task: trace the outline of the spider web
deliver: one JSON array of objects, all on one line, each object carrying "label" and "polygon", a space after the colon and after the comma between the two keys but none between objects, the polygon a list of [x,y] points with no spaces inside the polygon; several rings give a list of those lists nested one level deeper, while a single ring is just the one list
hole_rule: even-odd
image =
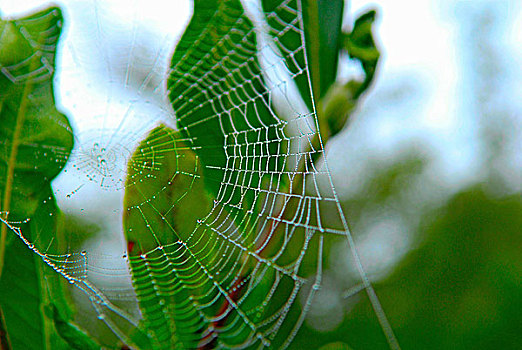
[{"label": "spider web", "polygon": [[[144,31],[147,14],[139,13],[138,1],[124,10],[121,21],[113,20],[119,4],[82,3],[67,5],[69,26],[59,51],[57,86],[59,101],[72,123],[75,146],[70,156],[53,145],[37,151],[67,166],[53,183],[54,194],[62,211],[84,225],[97,225],[98,236],[79,243],[73,235],[66,244],[53,239],[27,239],[22,228],[25,221],[0,220],[51,267],[87,295],[97,315],[120,339],[132,345],[134,328],[144,329],[157,348],[167,348],[181,341],[187,347],[288,347],[297,333],[322,286],[329,246],[344,244],[350,251],[360,279],[344,293],[350,295],[366,291],[392,349],[399,347],[360,262],[326,164],[313,100],[311,111],[297,89],[296,80],[308,78],[300,1],[286,0],[267,13],[255,1],[244,2],[245,12],[224,5],[208,18],[229,24],[230,31],[219,33],[220,25],[204,27],[190,42],[179,41],[172,66],[168,63],[179,34]],[[174,225],[157,225],[196,200],[190,193],[203,186],[214,196],[206,214],[199,217],[189,231],[181,232]],[[31,58],[1,70],[13,82],[50,78],[53,69],[46,61],[28,73],[18,74]],[[290,33],[301,39],[297,47],[288,47],[282,38]],[[140,233],[139,250],[125,240],[125,235],[134,235]],[[123,196],[134,191],[138,199],[127,206]],[[172,194],[170,189],[179,181],[188,185]],[[278,23],[275,35],[271,31],[268,21]],[[37,54],[48,51],[46,44],[34,43],[41,46]],[[171,126],[168,131],[158,131],[161,125]],[[22,29],[28,24],[20,20],[16,25]],[[124,219],[132,214],[138,217],[130,222]],[[179,323],[189,326],[178,330]],[[218,40],[207,41],[217,34]],[[161,202],[170,197],[168,205]]]}]

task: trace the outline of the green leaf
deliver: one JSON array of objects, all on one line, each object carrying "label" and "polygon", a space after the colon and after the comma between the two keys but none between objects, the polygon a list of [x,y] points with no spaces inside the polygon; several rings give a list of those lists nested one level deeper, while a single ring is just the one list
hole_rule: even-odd
[{"label": "green leaf", "polygon": [[346,344],[342,342],[336,342],[334,343],[330,343],[323,346],[318,349],[320,350],[351,350],[351,348]]},{"label": "green leaf", "polygon": [[[15,238],[8,247],[6,251],[4,271],[0,280],[0,305],[3,309],[9,338],[14,349],[68,349],[64,342],[57,335],[51,319],[47,318],[43,312],[43,306],[49,303],[51,299],[60,307],[63,313],[70,315],[72,312],[68,304],[68,297],[64,288],[65,280],[55,272],[20,239]],[[48,201],[40,205],[29,221],[19,226],[26,238],[36,237],[48,242],[55,232],[58,211],[53,200]],[[46,196],[51,195],[51,190],[48,186]]]},{"label": "green leaf", "polygon": [[[62,18],[60,10],[56,8],[51,8],[25,18],[0,22],[0,53],[0,117],[2,122],[0,126],[0,191],[1,195],[0,210],[4,218],[11,220],[24,220],[32,215],[42,200],[42,188],[49,188],[50,181],[61,171],[73,146],[73,136],[67,118],[55,109],[52,83],[54,68],[54,59],[61,28]],[[0,272],[8,227],[2,225],[2,237],[0,241]]]},{"label": "green leaf", "polygon": [[[270,30],[290,72],[298,75],[294,78],[302,97],[311,110],[312,104],[308,75],[302,72],[306,65],[301,35],[304,31],[306,51],[309,70],[312,83],[313,96],[317,101],[325,95],[329,88],[336,80],[339,52],[341,45],[342,23],[344,4],[344,0],[301,0],[302,14],[301,18],[297,0],[283,2],[276,0],[263,0],[262,4]],[[299,30],[287,29],[289,25]]]},{"label": "green leaf", "polygon": [[341,131],[345,126],[351,113],[354,111],[362,94],[369,88],[373,80],[377,66],[379,61],[380,53],[373,38],[372,29],[375,19],[376,14],[375,10],[370,10],[356,19],[354,24],[353,29],[350,33],[343,33],[344,48],[348,51],[350,57],[360,63],[364,72],[364,78],[362,81],[358,78],[350,80],[345,83],[336,82],[332,84],[317,105],[318,116],[321,134],[323,142],[327,142],[328,139]]},{"label": "green leaf", "polygon": [[[282,169],[283,157],[277,157],[286,147],[281,140],[281,130],[286,124],[271,113],[269,95],[265,86],[256,53],[257,45],[255,30],[251,21],[245,14],[239,0],[223,1],[207,0],[194,2],[194,14],[173,55],[168,83],[169,97],[177,116],[177,124],[183,136],[190,140],[188,145],[194,149],[204,166],[203,171],[207,187],[220,201],[228,203],[230,211],[234,207],[247,210],[252,209],[257,193],[251,188],[259,188],[262,183],[271,181],[270,172]],[[240,160],[240,156],[251,156],[262,152],[266,155],[254,161],[252,156],[248,162]],[[256,145],[248,147],[247,142]]]},{"label": "green leaf", "polygon": [[[52,83],[56,50],[61,31],[62,15],[58,8],[50,8],[24,18],[7,21],[0,20],[0,206],[2,220],[23,222],[18,225],[27,241],[50,242],[56,230],[56,218],[58,214],[49,182],[62,170],[72,148],[73,138],[67,118],[55,109]],[[64,301],[65,295],[57,275],[48,273],[50,268],[2,223],[0,241],[0,304],[3,309],[8,336],[14,349],[64,349],[64,343],[58,338],[50,321],[43,313],[43,304],[48,302],[51,292],[59,300]],[[70,312],[65,302],[61,303],[65,313]]]},{"label": "green leaf", "polygon": [[369,10],[356,19],[352,30],[350,33],[344,34],[344,46],[351,58],[358,60],[361,64],[365,74],[364,80],[361,85],[357,90],[354,96],[356,100],[370,85],[373,79],[380,56],[380,52],[376,45],[372,31],[376,16],[376,10]]},{"label": "green leaf", "polygon": [[[159,126],[150,132],[146,139],[140,143],[129,162],[125,196],[125,205],[127,209],[124,219],[124,223],[134,223],[126,232],[127,241],[132,243],[133,247],[130,251],[131,255],[137,255],[155,249],[158,245],[175,242],[179,240],[187,240],[197,224],[197,220],[206,216],[212,207],[212,199],[206,189],[202,180],[202,167],[197,154],[185,144],[180,134],[164,126]],[[154,225],[155,233],[150,233],[150,225]],[[161,217],[160,213],[168,213],[165,217]],[[149,207],[141,205],[145,203],[150,203]],[[151,222],[147,225],[145,218]],[[136,223],[143,224],[136,227]]]},{"label": "green leaf", "polygon": [[0,304],[0,349],[6,350],[10,350],[11,348],[10,340],[9,340],[3,311]]},{"label": "green leaf", "polygon": [[81,350],[98,350],[102,348],[95,342],[84,332],[73,323],[64,319],[60,313],[58,309],[54,304],[46,305],[46,312],[49,316],[54,321],[54,325],[58,333],[67,343],[72,349]]},{"label": "green leaf", "polygon": [[354,79],[345,84],[336,83],[331,86],[327,93],[318,104],[318,117],[322,139],[325,143],[333,136],[340,132],[346,125],[350,116],[357,106],[358,100],[356,97],[362,84]]},{"label": "green leaf", "polygon": [[[199,155],[185,144],[180,134],[162,126],[152,131],[134,153],[129,164],[126,188],[124,226],[134,287],[137,294],[144,321],[143,327],[151,334],[153,348],[166,349],[177,347],[194,348],[205,345],[232,347],[252,340],[252,331],[244,315],[249,315],[249,322],[255,322],[263,315],[263,306],[259,304],[266,296],[276,276],[275,270],[265,266],[254,271],[254,263],[247,253],[237,249],[231,240],[227,239],[204,220],[218,226],[232,225],[223,209],[215,204],[205,186]],[[248,281],[253,285],[249,295],[244,297],[240,305],[231,306],[242,296],[241,286]]]},{"label": "green leaf", "polygon": [[182,344],[188,348],[194,348],[204,329],[203,321],[199,319],[195,309],[189,313],[189,319],[180,318],[178,314],[186,316],[190,292],[181,287],[183,272],[179,275],[175,268],[165,268],[162,264],[176,265],[181,263],[175,259],[170,261],[170,255],[175,253],[176,243],[189,240],[197,224],[197,220],[205,216],[209,212],[212,201],[201,179],[201,165],[196,154],[182,142],[180,135],[162,125],[152,131],[140,144],[129,162],[124,205],[126,209],[124,220],[125,235],[128,243],[128,251],[134,287],[137,294],[144,321],[144,328],[152,333],[154,348],[171,348]]},{"label": "green leaf", "polygon": [[6,323],[7,334],[11,342],[13,349],[45,349],[45,338],[44,325],[40,307],[41,303],[40,287],[36,264],[35,256],[22,241],[17,239],[9,247],[5,254],[6,262],[4,268],[4,272],[0,281],[0,305],[3,309]]}]

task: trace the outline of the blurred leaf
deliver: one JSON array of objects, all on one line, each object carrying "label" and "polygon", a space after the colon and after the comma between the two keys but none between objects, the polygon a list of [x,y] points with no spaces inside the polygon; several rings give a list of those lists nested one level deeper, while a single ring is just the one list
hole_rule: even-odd
[{"label": "blurred leaf", "polygon": [[[29,240],[49,241],[56,230],[55,217],[49,217],[57,213],[49,182],[58,174],[64,165],[72,148],[73,138],[67,118],[55,109],[52,83],[56,50],[61,31],[62,15],[58,8],[50,8],[24,18],[0,22],[0,111],[0,190],[1,196],[0,209],[5,220],[22,221],[31,217],[31,221],[21,224],[23,234]],[[63,347],[52,328],[52,324],[42,312],[42,306],[48,297],[48,285],[53,277],[47,280],[44,264],[13,232],[9,231],[7,225],[1,223],[0,256],[0,303],[4,313],[8,334],[14,349],[55,349]],[[60,285],[49,288],[57,291],[61,289]],[[10,244],[5,251],[7,240]]]},{"label": "blurred leaf", "polygon": [[347,51],[350,57],[359,61],[361,64],[365,74],[364,80],[354,95],[355,100],[370,86],[373,79],[380,56],[380,52],[376,45],[372,31],[376,16],[376,10],[369,10],[356,19],[352,31],[349,33],[344,33],[344,47]]},{"label": "blurred leaf", "polygon": [[[519,312],[522,308],[522,258],[520,252],[522,241],[521,229],[522,225],[522,200],[519,194],[510,197],[495,198],[478,186],[464,190],[453,197],[444,207],[427,215],[418,230],[419,244],[387,280],[376,285],[378,294],[403,348],[408,349],[519,349],[522,326],[522,318]],[[349,327],[355,331],[351,333],[351,345],[358,349],[370,349],[385,348],[374,335],[379,328],[370,305],[366,302],[359,304],[349,316]]]},{"label": "blurred leaf", "polygon": [[319,350],[351,350],[351,349],[347,344],[340,342],[336,342],[334,343],[330,343],[319,348]]},{"label": "blurred leaf", "polygon": [[[263,0],[262,4],[270,30],[290,72],[297,75],[294,79],[305,102],[311,111],[312,107],[308,77],[306,73],[301,74],[306,65],[301,35],[304,25],[304,33],[308,65],[311,77],[313,94],[316,101],[323,97],[336,79],[339,53],[341,41],[341,32],[344,4],[344,0],[305,0],[301,1],[302,13],[302,19],[299,15],[299,10],[297,0],[283,2],[276,0]],[[288,30],[288,24],[300,30]]]},{"label": "blurred leaf", "polygon": [[4,350],[8,350],[12,349],[10,342],[8,338],[7,328],[5,322],[3,311],[0,304],[0,349]]},{"label": "blurred leaf", "polygon": [[356,107],[357,105],[357,98],[355,97],[360,87],[360,83],[352,80],[345,84],[334,83],[323,98],[318,104],[318,116],[321,134],[324,142],[338,133],[345,127],[349,117]]},{"label": "blurred leaf", "polygon": [[329,138],[340,132],[345,126],[349,117],[356,107],[360,97],[369,87],[372,83],[380,55],[380,53],[373,38],[372,29],[376,14],[375,10],[370,10],[356,19],[354,24],[353,29],[350,33],[343,33],[343,46],[347,50],[350,57],[360,62],[364,72],[364,80],[353,79],[344,84],[338,83],[333,83],[329,88],[317,105],[318,116],[321,134],[323,142],[327,142]]},{"label": "blurred leaf", "polygon": [[65,320],[61,315],[58,309],[54,304],[46,305],[46,311],[49,317],[53,319],[55,327],[58,333],[67,343],[72,349],[81,350],[98,350],[102,348],[93,341],[90,337],[74,324],[70,322]]}]

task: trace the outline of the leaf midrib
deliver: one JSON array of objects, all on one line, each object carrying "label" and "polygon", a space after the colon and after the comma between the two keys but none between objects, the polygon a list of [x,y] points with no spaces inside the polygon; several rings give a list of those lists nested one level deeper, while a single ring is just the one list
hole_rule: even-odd
[{"label": "leaf midrib", "polygon": [[[12,188],[14,180],[14,174],[16,166],[16,161],[18,153],[18,149],[20,144],[20,139],[23,123],[24,125],[25,116],[28,104],[28,95],[33,83],[27,82],[24,87],[19,109],[17,115],[15,129],[13,134],[10,153],[7,166],[5,187],[1,206],[0,210],[4,212],[4,219],[7,220],[8,218],[11,201]],[[1,279],[4,264],[5,248],[8,229],[7,225],[3,224],[1,228],[0,239],[0,277]],[[30,65],[30,71],[32,71],[35,64],[35,59],[33,59]]]}]

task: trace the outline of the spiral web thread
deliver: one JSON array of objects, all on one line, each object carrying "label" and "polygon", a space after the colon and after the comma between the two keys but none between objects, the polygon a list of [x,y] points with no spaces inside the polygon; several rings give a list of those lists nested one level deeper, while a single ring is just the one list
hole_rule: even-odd
[{"label": "spiral web thread", "polygon": [[[132,341],[127,332],[139,323],[140,316],[126,309],[125,302],[135,302],[137,295],[149,326],[156,329],[148,334],[159,344],[169,344],[173,337],[174,322],[168,317],[192,320],[199,339],[198,346],[235,347],[288,346],[296,335],[322,284],[323,270],[328,261],[323,251],[335,244],[345,244],[360,275],[360,281],[353,286],[353,294],[366,290],[391,347],[399,347],[358,257],[325,162],[318,166],[316,159],[325,151],[319,136],[316,112],[308,110],[297,92],[295,80],[308,74],[299,1],[282,1],[275,12],[263,14],[259,4],[244,3],[254,27],[243,26],[244,17],[225,12],[225,19],[236,20],[233,30],[205,53],[195,57],[188,50],[172,69],[182,72],[180,81],[191,82],[173,101],[176,117],[170,107],[152,101],[155,95],[166,101],[165,71],[161,66],[172,49],[169,36],[165,37],[145,76],[136,73],[133,68],[138,65],[134,57],[141,34],[134,18],[123,74],[111,65],[111,52],[103,42],[98,49],[106,65],[103,72],[109,79],[104,88],[105,97],[94,125],[74,134],[76,145],[70,158],[57,148],[43,150],[58,162],[68,162],[64,173],[77,179],[69,192],[54,191],[57,198],[65,196],[67,202],[78,201],[92,188],[120,195],[138,183],[166,179],[153,195],[144,195],[143,200],[129,209],[141,214],[148,235],[156,242],[156,247],[132,256],[130,250],[118,255],[101,253],[87,249],[61,251],[56,241],[27,240],[21,228],[23,223],[0,219],[51,267],[88,296],[98,316],[124,341]],[[208,214],[198,219],[193,231],[182,239],[168,240],[163,232],[156,232],[151,220],[163,219],[184,204],[183,199],[201,179],[205,168],[223,175],[218,190]],[[211,146],[201,145],[191,131],[198,124],[209,124],[218,119],[224,138],[223,149],[227,163],[202,162],[198,154]],[[138,157],[130,159],[133,151],[148,132],[161,123],[172,125],[181,120],[185,139],[173,139],[169,134],[150,139],[150,146]],[[42,66],[23,76],[16,75],[19,64],[2,68],[1,72],[13,82],[49,78],[53,68],[42,59]],[[167,208],[161,208],[156,201],[179,178],[189,179],[190,186]],[[178,168],[166,177],[161,172],[170,157],[188,157],[184,150],[194,151],[196,155],[191,165]],[[98,4],[94,2],[92,11],[96,20],[96,41],[102,41],[111,28],[105,23]],[[64,49],[76,65],[82,66],[81,46],[89,44],[66,42]],[[301,45],[293,49],[276,44],[289,31],[301,37]],[[118,88],[133,96],[122,111],[114,107]],[[283,29],[274,37],[270,37],[263,15],[278,22]],[[192,124],[190,117],[205,105],[215,113]],[[227,45],[226,40],[237,46],[214,63],[210,57]],[[231,40],[233,35],[246,37],[257,35],[257,46]],[[228,69],[227,60],[241,62],[222,75],[213,73],[217,68]],[[74,119],[81,111],[64,100]],[[137,175],[126,182],[127,165]],[[260,106],[270,112],[270,119],[257,113]],[[283,55],[298,69],[289,70],[285,65]],[[195,107],[190,103],[202,96],[206,101]],[[95,70],[84,65],[83,77]],[[231,114],[244,116],[239,125]],[[77,120],[76,129],[82,129],[85,121]],[[62,75],[67,76],[69,68],[63,68]],[[180,89],[180,82],[169,91]],[[300,54],[306,65],[298,63]],[[127,283],[132,277],[134,288]],[[201,37],[213,34],[203,31]],[[16,23],[23,30],[24,22]],[[38,52],[46,51],[45,44]],[[170,227],[175,237],[180,236]],[[152,304],[143,302],[148,297]]]}]

